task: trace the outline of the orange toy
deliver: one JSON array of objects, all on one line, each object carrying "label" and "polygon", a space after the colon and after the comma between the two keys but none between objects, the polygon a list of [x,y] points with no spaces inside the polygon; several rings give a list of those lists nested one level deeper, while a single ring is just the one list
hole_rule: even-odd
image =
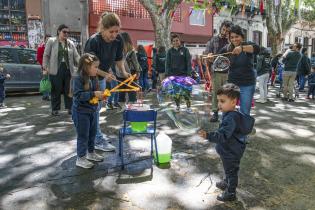
[{"label": "orange toy", "polygon": [[[117,80],[114,81],[117,81],[119,83],[118,85],[110,90],[108,89],[105,90],[103,94],[103,98],[105,99],[110,96],[112,92],[129,92],[133,91],[138,92],[141,90],[141,87],[136,83],[134,81],[137,75],[135,74],[125,80],[121,82]],[[96,97],[92,97],[94,98],[90,99],[89,103],[94,105],[98,104],[99,99]],[[125,88],[121,89],[120,87],[124,85],[128,87],[129,88]],[[135,84],[137,86],[133,86],[131,83]]]}]

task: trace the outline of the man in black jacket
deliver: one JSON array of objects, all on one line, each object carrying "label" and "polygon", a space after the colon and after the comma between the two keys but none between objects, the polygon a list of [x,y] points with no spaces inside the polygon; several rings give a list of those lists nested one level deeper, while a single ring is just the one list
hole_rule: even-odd
[{"label": "man in black jacket", "polygon": [[299,90],[300,92],[304,92],[304,88],[306,79],[306,76],[310,74],[311,68],[311,64],[310,60],[307,56],[307,48],[302,48],[301,55],[302,53],[302,57],[298,66],[298,70],[297,72],[299,83]]},{"label": "man in black jacket", "polygon": [[[174,33],[171,37],[172,47],[167,51],[166,60],[166,75],[167,77],[172,76],[191,76],[192,67],[191,62],[191,56],[189,51],[187,47],[181,46],[181,43],[179,35],[175,34]],[[188,93],[184,95],[183,96],[186,102],[187,107],[187,111],[188,113],[192,113],[191,107],[190,94],[191,93]],[[180,110],[180,106],[181,96],[177,97],[175,97],[174,100],[176,104],[176,111],[179,112]]]}]

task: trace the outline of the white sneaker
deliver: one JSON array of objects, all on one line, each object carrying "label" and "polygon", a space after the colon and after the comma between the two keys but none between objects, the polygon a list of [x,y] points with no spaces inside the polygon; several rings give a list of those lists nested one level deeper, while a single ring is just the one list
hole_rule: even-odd
[{"label": "white sneaker", "polygon": [[260,103],[266,103],[268,101],[266,100],[259,99],[255,102]]},{"label": "white sneaker", "polygon": [[110,142],[105,141],[104,143],[100,144],[96,144],[94,148],[96,149],[94,150],[98,150],[106,152],[111,152],[115,151],[116,147],[109,143]]},{"label": "white sneaker", "polygon": [[76,166],[81,167],[87,169],[91,168],[95,165],[93,163],[88,160],[87,160],[86,156],[82,156],[84,157],[78,157],[76,161]]},{"label": "white sneaker", "polygon": [[92,153],[88,153],[86,157],[87,160],[90,160],[100,162],[104,160],[103,156],[99,155],[94,152]]},{"label": "white sneaker", "polygon": [[186,111],[186,112],[190,114],[194,113],[192,109],[191,108],[187,108]]}]

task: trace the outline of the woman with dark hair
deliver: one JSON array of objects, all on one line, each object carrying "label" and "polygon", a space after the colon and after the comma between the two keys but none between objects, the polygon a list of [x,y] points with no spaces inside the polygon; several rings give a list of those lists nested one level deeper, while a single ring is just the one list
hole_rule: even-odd
[{"label": "woman with dark hair", "polygon": [[[108,12],[104,12],[101,16],[98,25],[98,32],[91,36],[88,40],[85,47],[84,51],[87,53],[91,53],[97,56],[100,62],[99,68],[98,75],[105,74],[107,75],[105,79],[101,76],[99,76],[99,90],[104,91],[106,87],[106,80],[110,81],[113,75],[110,69],[113,65],[117,66],[116,70],[120,70],[127,78],[129,75],[125,70],[123,58],[123,42],[122,38],[119,33],[121,27],[121,23],[119,18],[117,14]],[[95,149],[107,152],[110,151],[115,151],[115,147],[105,138],[100,128],[99,121],[100,111],[103,103],[99,103],[97,114],[97,132],[95,142]]]},{"label": "woman with dark hair", "polygon": [[256,73],[254,69],[254,58],[260,51],[260,47],[256,44],[252,42],[245,42],[245,36],[240,26],[235,25],[231,27],[230,34],[230,44],[226,45],[220,52],[221,53],[231,52],[232,56],[228,56],[230,61],[230,67],[228,75],[228,82],[236,84],[240,87],[240,111],[245,114],[250,114],[251,107],[251,103],[254,95],[255,90],[256,78]]},{"label": "woman with dark hair", "polygon": [[68,39],[69,31],[69,27],[63,24],[58,27],[57,32],[57,36],[49,39],[46,44],[44,53],[43,58],[43,69],[48,72],[49,76],[52,86],[51,93],[51,97],[52,115],[55,116],[59,115],[58,111],[60,110],[61,100],[61,94],[64,93],[64,99],[65,107],[68,111],[68,114],[71,114],[72,99],[69,95],[70,87],[70,82],[71,78],[77,70],[76,66],[78,65],[79,59],[80,57],[74,44],[71,40]]},{"label": "woman with dark hair", "polygon": [[148,60],[147,55],[145,49],[143,45],[138,45],[137,50],[137,59],[139,64],[141,68],[141,71],[139,79],[140,86],[141,86],[143,91],[147,90],[149,89],[148,76]]},{"label": "woman with dark hair", "polygon": [[[130,35],[126,32],[123,32],[119,35],[121,35],[123,42],[123,54],[124,66],[127,73],[132,75],[137,73],[137,77],[138,79],[141,72],[141,68],[138,62],[135,50],[134,50],[132,42]],[[136,94],[136,92],[128,92],[128,102],[134,103],[137,99]],[[121,71],[117,68],[116,67],[116,72],[117,78],[119,81],[123,81],[129,77],[124,76]],[[119,94],[118,101],[122,103],[126,103],[126,92],[119,92]],[[127,88],[126,86],[122,86],[122,88]]]}]

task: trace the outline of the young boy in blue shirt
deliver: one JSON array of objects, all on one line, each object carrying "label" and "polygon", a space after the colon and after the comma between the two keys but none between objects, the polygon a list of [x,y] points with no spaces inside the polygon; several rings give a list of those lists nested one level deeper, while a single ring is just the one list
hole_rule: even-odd
[{"label": "young boy in blue shirt", "polygon": [[225,174],[225,180],[216,183],[216,187],[224,191],[221,195],[217,196],[217,200],[222,201],[232,201],[236,200],[236,188],[238,184],[238,174],[240,162],[246,147],[246,142],[244,142],[244,137],[252,131],[255,119],[236,110],[236,104],[240,95],[240,91],[239,87],[230,83],[224,85],[217,90],[218,107],[223,113],[222,121],[218,129],[213,132],[207,132],[201,129],[198,133],[201,137],[217,144],[215,147],[222,161]]}]

